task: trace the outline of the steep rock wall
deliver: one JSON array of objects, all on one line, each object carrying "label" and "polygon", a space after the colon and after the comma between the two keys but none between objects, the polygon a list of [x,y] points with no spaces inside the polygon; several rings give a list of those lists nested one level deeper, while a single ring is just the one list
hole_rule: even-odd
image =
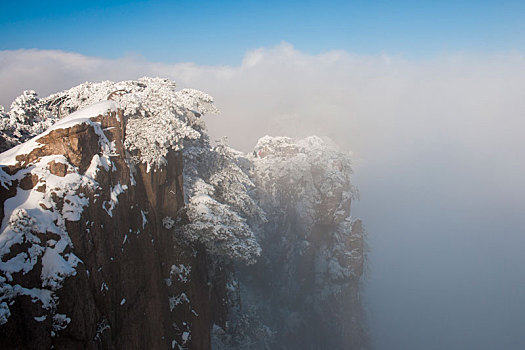
[{"label": "steep rock wall", "polygon": [[191,89],[176,91],[174,82],[163,79],[144,78],[138,81],[86,83],[40,100],[29,91],[16,100],[9,113],[0,112],[0,146],[10,150],[0,154],[0,334],[5,348],[108,349],[134,348],[155,349],[326,349],[359,349],[367,347],[359,295],[364,259],[364,238],[360,220],[350,217],[350,204],[355,192],[350,180],[350,158],[315,136],[301,140],[267,137],[261,138],[252,156],[230,149],[224,140],[211,147],[201,115],[214,110],[212,97]]},{"label": "steep rock wall", "polygon": [[361,221],[350,215],[351,200],[356,197],[357,193],[351,182],[351,165],[349,156],[318,137],[310,137],[300,140],[283,137],[266,137],[260,139],[252,155],[247,159],[252,165],[251,175],[256,189],[258,202],[264,210],[267,220],[258,233],[258,240],[261,246],[261,256],[253,266],[239,266],[238,274],[241,307],[247,310],[254,326],[263,325],[267,330],[242,341],[253,349],[275,348],[290,349],[362,349],[368,346],[364,324],[364,318],[360,297],[361,281],[365,257],[364,236]]},{"label": "steep rock wall", "polygon": [[[188,246],[176,238],[163,222],[164,217],[177,217],[178,210],[184,205],[182,185],[182,152],[170,151],[166,156],[166,165],[148,173],[145,163],[134,166],[129,162],[123,145],[125,128],[122,111],[113,110],[90,118],[90,123],[80,123],[64,128],[56,127],[45,135],[37,138],[28,153],[16,149],[16,163],[2,166],[4,188],[0,206],[26,193],[43,191],[41,198],[24,206],[26,215],[37,220],[46,215],[64,220],[60,234],[67,243],[65,249],[53,251],[53,259],[45,259],[47,249],[58,243],[52,227],[27,226],[25,236],[33,236],[14,244],[3,242],[2,262],[6,267],[16,257],[23,259],[28,249],[37,247],[36,252],[25,260],[26,265],[2,278],[2,302],[9,316],[0,327],[3,348],[114,348],[174,348],[178,345],[198,349],[210,349],[209,332],[213,323],[220,323],[220,315],[224,313],[220,293],[221,281],[213,281],[214,288],[209,287],[207,260],[204,250]],[[69,174],[90,178],[72,191],[67,191],[67,181],[59,182]],[[16,210],[2,214],[2,228],[8,230],[16,214]],[[55,284],[45,284],[43,269],[55,269]],[[83,201],[73,214],[64,208],[79,199]],[[49,302],[44,303],[32,293],[49,293]],[[53,206],[45,207],[45,199],[52,201]],[[110,145],[112,149],[104,149],[103,145]],[[78,259],[73,263],[72,254]]]}]

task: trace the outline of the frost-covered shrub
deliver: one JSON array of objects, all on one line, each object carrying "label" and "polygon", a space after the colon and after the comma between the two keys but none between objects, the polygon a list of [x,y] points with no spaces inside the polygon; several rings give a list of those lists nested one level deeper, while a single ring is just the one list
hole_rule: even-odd
[{"label": "frost-covered shrub", "polygon": [[[260,254],[260,248],[251,229],[246,220],[226,204],[221,203],[211,197],[204,188],[202,192],[198,190],[190,199],[186,211],[189,221],[185,228],[186,233],[190,239],[203,242],[213,254],[230,257],[236,260],[245,261],[249,263],[255,262],[255,258]],[[199,182],[198,186],[206,187],[204,183]]]},{"label": "frost-covered shrub", "polygon": [[357,348],[362,339],[357,336],[351,342],[345,337],[352,332],[357,334],[359,329],[351,320],[360,318],[358,291],[363,263],[363,239],[360,221],[350,217],[350,203],[358,195],[350,180],[351,172],[350,155],[340,151],[333,145],[317,137],[296,140],[286,137],[266,137],[260,139],[252,156],[248,158],[253,166],[249,174],[257,190],[256,198],[266,214],[267,220],[257,237],[262,248],[261,258],[254,268],[243,268],[239,274],[239,282],[243,289],[243,305],[255,305],[260,319],[275,333],[269,341],[287,348],[327,348],[336,349]]},{"label": "frost-covered shrub", "polygon": [[11,105],[10,111],[6,113],[2,106],[0,109],[0,153],[41,133],[56,122],[57,118],[44,112],[45,104],[42,100],[38,99],[36,92],[32,90],[28,90],[15,99]]},{"label": "frost-covered shrub", "polygon": [[253,178],[257,185],[259,195],[267,210],[278,209],[278,211],[291,210],[298,215],[308,231],[315,223],[326,224],[338,223],[344,220],[349,214],[351,200],[357,196],[357,192],[351,182],[350,177],[352,173],[349,155],[338,150],[332,145],[315,136],[308,137],[300,140],[296,140],[286,137],[275,137],[265,136],[258,141],[252,159],[254,166],[254,173]]},{"label": "frost-covered shrub", "polygon": [[189,222],[183,230],[190,239],[204,243],[210,252],[216,255],[247,263],[253,263],[260,254],[260,247],[256,239],[255,233],[265,220],[264,213],[254,199],[254,186],[247,174],[248,169],[241,168],[242,155],[227,146],[225,140],[219,142],[216,147],[211,148],[207,137],[203,137],[199,140],[186,144],[183,151],[185,161],[184,174],[185,183],[184,188],[186,199],[186,212]]},{"label": "frost-covered shrub", "polygon": [[26,90],[19,96],[15,99],[11,105],[10,112],[12,118],[21,123],[26,124],[33,122],[35,120],[39,119],[39,106],[40,108],[39,100],[37,94],[34,90]]},{"label": "frost-covered shrub", "polygon": [[221,139],[213,149],[216,154],[216,171],[210,176],[210,183],[214,186],[216,197],[223,202],[226,203],[247,218],[252,218],[260,222],[266,221],[264,213],[255,200],[255,186],[248,174],[251,164],[242,153],[234,150],[227,145],[227,139]]},{"label": "frost-covered shrub", "polygon": [[135,81],[85,83],[42,99],[38,99],[35,91],[26,91],[12,103],[10,112],[1,114],[0,125],[0,136],[5,140],[2,146],[5,150],[42,132],[59,119],[81,109],[103,100],[110,99],[115,100],[123,111],[126,122],[126,133],[125,144],[128,150],[135,154],[137,161],[147,164],[148,171],[165,164],[165,156],[170,149],[180,150],[185,139],[199,139],[205,127],[200,117],[207,113],[219,113],[213,104],[213,98],[205,93],[192,89],[175,90],[175,83],[167,79],[145,77]]},{"label": "frost-covered shrub", "polygon": [[200,138],[205,127],[199,117],[206,113],[218,113],[213,104],[213,99],[208,95],[194,89],[186,89],[179,91],[174,91],[174,84],[150,84],[139,93],[132,95],[127,94],[122,96],[121,103],[125,104],[125,115],[130,115],[127,121],[125,146],[131,151],[138,151],[141,161],[147,164],[149,168],[164,165],[166,161],[164,157],[170,149],[177,151],[183,149],[183,140],[195,140]]}]

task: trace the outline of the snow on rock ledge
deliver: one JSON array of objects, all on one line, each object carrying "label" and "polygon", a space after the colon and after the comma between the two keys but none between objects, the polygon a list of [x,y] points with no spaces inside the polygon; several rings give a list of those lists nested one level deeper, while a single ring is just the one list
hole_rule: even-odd
[{"label": "snow on rock ledge", "polygon": [[17,142],[24,142],[30,134],[36,135],[46,129],[43,127],[57,122],[62,124],[64,117],[78,110],[106,100],[116,101],[121,109],[126,120],[126,147],[138,161],[147,164],[148,170],[153,170],[166,163],[166,155],[169,149],[182,150],[184,140],[195,140],[201,138],[205,126],[200,117],[207,113],[218,113],[211,96],[194,89],[184,89],[176,91],[174,82],[166,79],[156,78],[142,78],[136,81],[85,83],[42,99],[38,99],[33,91],[27,91],[14,102],[10,113],[0,113],[0,150],[8,148]]},{"label": "snow on rock ledge", "polygon": [[[62,329],[66,325],[55,311],[59,301],[55,292],[61,288],[65,278],[76,274],[76,267],[82,262],[73,252],[73,245],[67,231],[67,222],[78,221],[84,208],[89,203],[86,193],[96,192],[98,184],[94,175],[100,167],[104,169],[104,163],[111,163],[116,141],[108,139],[103,129],[109,125],[117,123],[118,115],[116,102],[102,101],[62,119],[40,135],[1,154],[0,159],[1,210],[0,247],[0,324],[6,323],[10,315],[10,308],[17,296],[26,296],[39,305],[52,321],[54,330]],[[96,145],[86,149],[87,144]]]}]

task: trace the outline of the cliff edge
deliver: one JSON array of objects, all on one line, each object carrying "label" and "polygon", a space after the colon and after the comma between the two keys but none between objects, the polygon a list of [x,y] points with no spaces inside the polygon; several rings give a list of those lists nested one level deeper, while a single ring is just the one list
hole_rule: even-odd
[{"label": "cliff edge", "polygon": [[302,140],[268,137],[261,138],[253,154],[243,154],[229,147],[224,139],[212,147],[201,116],[217,112],[210,96],[192,89],[176,90],[173,82],[163,79],[144,78],[138,81],[87,83],[39,100],[33,92],[26,92],[14,102],[9,113],[0,111],[0,145],[5,151],[0,154],[0,334],[3,348],[54,349],[119,349],[123,348],[174,349],[308,348],[361,349],[366,343],[359,293],[364,260],[364,239],[360,221],[350,216],[350,204],[356,193],[350,181],[350,157],[315,136]]}]

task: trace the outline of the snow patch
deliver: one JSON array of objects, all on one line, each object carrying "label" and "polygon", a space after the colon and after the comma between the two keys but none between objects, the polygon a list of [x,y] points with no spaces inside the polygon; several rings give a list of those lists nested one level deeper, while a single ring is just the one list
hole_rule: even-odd
[{"label": "snow patch", "polygon": [[144,211],[141,210],[142,222],[142,228],[144,229],[147,222],[148,222],[145,214]]},{"label": "snow patch", "polygon": [[118,203],[118,196],[128,189],[128,185],[121,185],[119,182],[118,184],[111,188],[110,191],[110,201],[108,202],[104,201],[103,205],[103,209],[107,212],[110,217],[112,217],[112,213],[114,208],[115,208]]},{"label": "snow patch", "polygon": [[172,265],[170,271],[170,282],[175,276],[177,279],[177,281],[184,283],[188,283],[189,277],[191,273],[191,266],[185,266],[184,264],[180,264],[178,265]]},{"label": "snow patch", "polygon": [[172,312],[175,308],[177,306],[184,303],[190,303],[190,301],[185,293],[181,293],[180,295],[176,296],[169,297],[170,312],[171,310]]},{"label": "snow patch", "polygon": [[70,253],[67,262],[59,253],[59,249],[47,247],[42,259],[42,273],[41,271],[42,286],[49,287],[53,290],[60,288],[64,279],[69,276],[76,275],[76,271],[75,268],[80,261],[73,253]]}]

